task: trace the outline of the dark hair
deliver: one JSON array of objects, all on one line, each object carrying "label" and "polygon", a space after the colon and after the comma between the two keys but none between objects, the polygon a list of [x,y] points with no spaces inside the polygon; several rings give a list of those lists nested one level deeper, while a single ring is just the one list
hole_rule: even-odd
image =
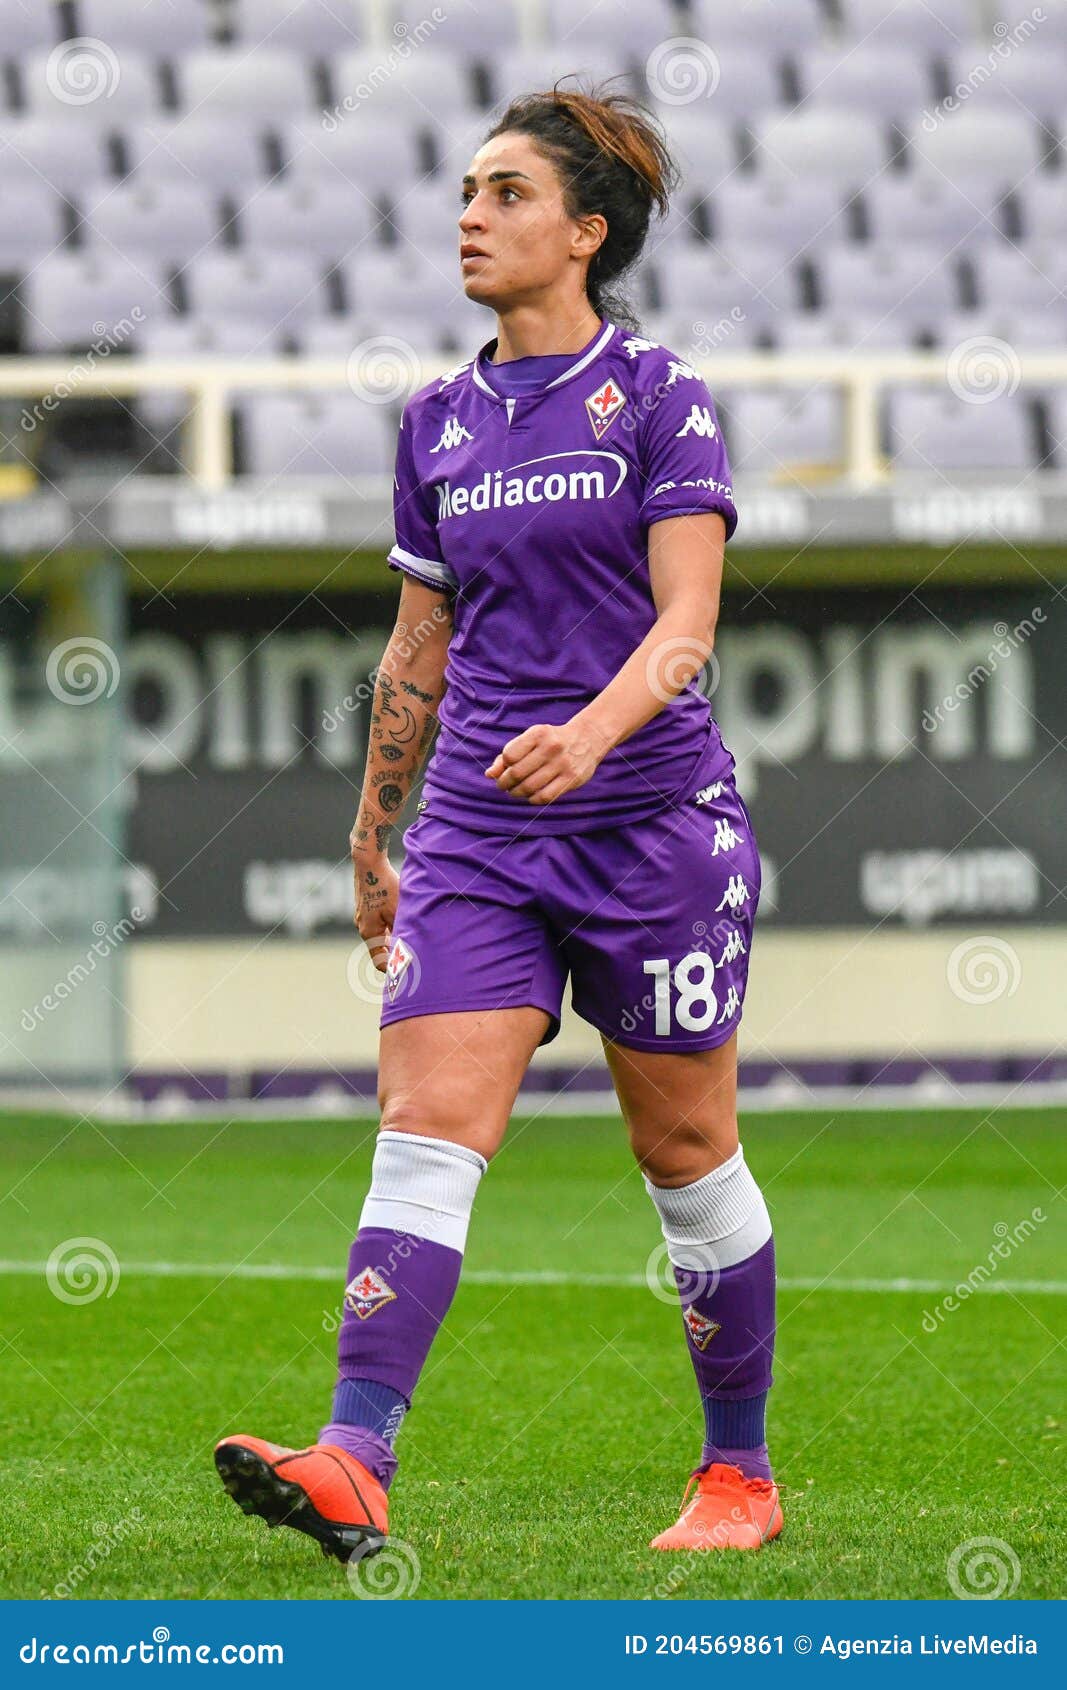
[{"label": "dark hair", "polygon": [[653,210],[664,217],[679,174],[661,129],[639,101],[626,93],[610,92],[606,83],[590,91],[561,89],[562,77],[551,90],[514,98],[486,136],[487,141],[509,130],[527,134],[555,167],[561,179],[566,214],[577,219],[600,213],[609,225],[603,243],[590,261],[586,279],[586,292],[594,309],[636,333],[641,328],[633,306],[625,295],[610,286],[635,265],[644,246]]}]

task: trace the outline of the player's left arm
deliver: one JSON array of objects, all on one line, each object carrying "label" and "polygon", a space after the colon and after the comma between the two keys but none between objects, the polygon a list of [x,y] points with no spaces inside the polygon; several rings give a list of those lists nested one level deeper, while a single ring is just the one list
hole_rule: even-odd
[{"label": "player's left arm", "polygon": [[657,520],[649,530],[649,578],[658,619],[609,684],[565,724],[537,724],[509,742],[486,771],[501,787],[534,804],[545,804],[586,783],[609,751],[619,745],[662,710],[703,668],[712,652],[719,609],[727,525],[719,512],[700,512]]}]

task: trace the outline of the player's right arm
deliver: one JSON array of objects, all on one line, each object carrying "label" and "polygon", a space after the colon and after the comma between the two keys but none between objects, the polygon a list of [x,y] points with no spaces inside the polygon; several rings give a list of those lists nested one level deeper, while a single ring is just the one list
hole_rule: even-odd
[{"label": "player's right arm", "polygon": [[396,622],[377,672],[371,712],[366,766],[357,814],[350,836],[355,888],[355,923],[379,970],[385,968],[397,903],[399,876],[388,858],[388,846],[394,826],[431,745],[437,725],[437,710],[445,690],[445,669],[452,630],[452,612],[448,596],[405,573]]}]

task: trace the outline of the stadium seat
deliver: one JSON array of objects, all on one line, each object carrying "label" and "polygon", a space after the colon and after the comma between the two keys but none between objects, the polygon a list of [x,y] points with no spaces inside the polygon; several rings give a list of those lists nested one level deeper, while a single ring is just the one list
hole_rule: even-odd
[{"label": "stadium seat", "polygon": [[379,112],[400,113],[415,125],[440,121],[443,114],[465,114],[477,109],[469,60],[435,45],[428,44],[393,64],[387,55],[374,48],[350,50],[341,54],[331,66],[334,97],[343,121],[349,122],[356,111],[372,124]]},{"label": "stadium seat", "polygon": [[1002,193],[984,176],[955,183],[930,170],[891,172],[872,180],[862,192],[871,241],[888,245],[920,242],[932,247],[940,245],[944,253],[1002,239],[1003,222]]},{"label": "stadium seat", "polygon": [[909,149],[914,162],[953,181],[983,177],[992,186],[1007,189],[1038,167],[1051,145],[1034,120],[1018,109],[1005,110],[997,107],[978,109],[974,101],[965,108],[947,115],[931,129],[921,122],[914,124],[909,132]]},{"label": "stadium seat", "polygon": [[315,180],[279,180],[255,191],[238,209],[237,224],[241,245],[248,250],[264,254],[289,250],[312,257],[323,265],[334,265],[356,248],[375,241],[378,224],[377,210],[360,190],[341,184],[327,186]]},{"label": "stadium seat", "polygon": [[848,237],[843,194],[834,184],[816,180],[753,179],[735,174],[717,185],[709,200],[712,240],[730,245],[740,252],[749,242],[769,246],[794,256],[808,249],[817,249],[825,242]]},{"label": "stadium seat", "polygon": [[662,307],[675,313],[691,311],[695,320],[714,324],[736,310],[752,321],[767,322],[780,310],[797,309],[801,304],[796,276],[788,266],[783,264],[778,249],[746,246],[734,253],[722,249],[677,251],[668,262],[657,266]]},{"label": "stadium seat", "polygon": [[61,199],[48,185],[36,179],[22,179],[5,184],[2,216],[0,220],[0,272],[8,272],[32,265],[61,246],[65,237],[66,223]]},{"label": "stadium seat", "polygon": [[705,197],[736,168],[737,149],[733,125],[724,117],[720,118],[710,111],[698,110],[691,106],[660,111],[663,126],[682,173],[684,183],[696,196]]},{"label": "stadium seat", "polygon": [[734,389],[730,393],[728,435],[733,473],[766,475],[775,479],[791,479],[808,466],[826,469],[844,461],[843,401],[839,392],[823,384],[810,388],[798,387]]},{"label": "stadium seat", "polygon": [[821,108],[833,108],[867,114],[889,120],[908,121],[926,106],[933,104],[934,89],[929,66],[923,56],[902,46],[877,46],[862,43],[845,53],[839,46],[810,48],[797,62],[801,96]]},{"label": "stadium seat", "polygon": [[49,48],[57,44],[60,14],[58,8],[44,4],[29,6],[22,0],[0,0],[0,37],[5,55],[13,56],[41,47]]},{"label": "stadium seat", "polygon": [[369,197],[406,185],[422,175],[422,153],[417,132],[400,114],[376,112],[371,123],[359,111],[350,114],[335,127],[325,127],[319,118],[306,118],[286,124],[282,135],[292,179],[318,179],[328,192],[334,191],[341,180]]},{"label": "stadium seat", "polygon": [[874,248],[864,245],[827,249],[818,253],[817,270],[821,306],[840,315],[856,311],[872,317],[883,315],[896,318],[899,322],[933,327],[944,312],[957,308],[960,303],[956,273],[943,249],[908,246]]},{"label": "stadium seat", "polygon": [[131,350],[138,344],[140,329],[136,311],[146,323],[170,315],[173,308],[167,294],[163,270],[131,262],[120,256],[61,252],[50,255],[22,280],[19,292],[24,307],[22,340],[25,349],[46,354],[109,341]]},{"label": "stadium seat", "polygon": [[[714,51],[714,71],[703,91],[701,81],[702,67],[695,63],[690,74],[683,54],[657,68],[654,57],[642,68],[641,85],[657,115],[665,121],[676,111],[690,112],[732,120],[746,119],[786,103],[784,87],[779,67],[768,54],[733,44]],[[682,98],[688,91],[695,95],[690,101]]]},{"label": "stadium seat", "polygon": [[777,314],[770,326],[775,348],[780,351],[804,353],[828,350],[868,353],[913,349],[915,341],[915,326],[905,320],[882,313],[870,315],[850,311],[842,314],[809,311]]},{"label": "stadium seat", "polygon": [[197,258],[185,271],[185,282],[191,312],[214,318],[233,317],[260,324],[261,328],[287,333],[299,318],[323,313],[326,303],[320,264],[302,254],[279,252],[261,254],[214,251]]},{"label": "stadium seat", "polygon": [[257,118],[265,123],[276,123],[302,114],[317,105],[308,58],[295,52],[264,45],[251,52],[243,48],[207,48],[186,55],[174,64],[181,105],[189,111],[209,115],[233,115],[239,120]]},{"label": "stadium seat", "polygon": [[888,161],[887,140],[883,126],[870,117],[807,106],[780,116],[762,118],[753,125],[756,141],[756,166],[763,175],[793,181],[813,179],[833,182],[847,189],[861,188],[885,168]]},{"label": "stadium seat", "polygon": [[616,48],[632,60],[643,62],[659,45],[690,32],[680,26],[680,15],[669,0],[627,0],[627,4],[613,6],[609,12],[599,6],[576,5],[573,0],[543,0],[547,39],[557,44],[580,49],[586,44],[602,42],[606,33],[610,32]]},{"label": "stadium seat", "polygon": [[179,267],[207,248],[220,232],[219,204],[211,191],[186,181],[143,181],[131,178],[120,184],[104,180],[91,184],[79,196],[80,217],[76,231],[79,242],[91,251],[158,260],[160,264]]},{"label": "stadium seat", "polygon": [[[396,23],[407,26],[407,37],[414,51],[430,50],[439,45],[450,51],[463,51],[473,57],[481,57],[515,45],[520,37],[520,8],[511,0],[502,4],[486,5],[484,0],[448,0],[448,4],[440,8],[444,14],[442,21],[432,20],[432,8],[428,8],[424,0],[395,0]],[[427,26],[433,22],[432,32]]]},{"label": "stadium seat", "polygon": [[492,100],[495,107],[502,107],[505,102],[519,94],[550,89],[561,77],[578,78],[565,84],[571,88],[599,83],[613,77],[622,77],[612,85],[617,92],[633,92],[633,82],[624,55],[610,43],[585,41],[575,48],[566,43],[528,48],[510,48],[493,55],[487,66]]},{"label": "stadium seat", "polygon": [[19,63],[23,97],[28,114],[50,122],[74,121],[81,126],[112,127],[129,118],[150,117],[161,109],[161,89],[156,66],[147,55],[131,48],[103,56],[98,49],[88,48],[56,62],[47,52],[36,52]]},{"label": "stadium seat", "polygon": [[123,133],[132,167],[146,180],[166,178],[198,183],[221,193],[232,193],[268,175],[268,157],[263,126],[215,114],[190,114],[182,118],[126,125]]},{"label": "stadium seat", "polygon": [[973,255],[973,261],[978,305],[987,309],[1002,305],[1036,311],[1060,310],[1067,314],[1067,299],[1063,296],[1067,283],[1067,266],[1062,245],[1055,244],[1045,247],[1031,244],[1025,251],[1013,246],[991,246]]},{"label": "stadium seat", "polygon": [[[196,362],[211,358],[262,359],[277,355],[282,349],[279,335],[264,332],[259,324],[232,318],[173,317],[150,324],[139,338],[137,350],[140,356],[155,361]],[[186,390],[153,388],[144,392],[137,400],[138,413],[156,438],[169,436],[179,429],[190,408],[190,396]],[[181,442],[176,438],[168,442],[168,449],[177,457]]]},{"label": "stadium seat", "polygon": [[971,43],[950,55],[947,65],[947,79],[955,98],[974,103],[978,110],[995,104],[1017,112],[1021,109],[1040,121],[1055,126],[1067,103],[1067,53],[1054,43],[1044,43],[1041,29],[1037,28],[1035,37],[1023,45],[998,54],[986,43]]},{"label": "stadium seat", "polygon": [[396,423],[391,407],[375,405],[347,392],[320,395],[258,394],[246,397],[238,403],[249,474],[271,478],[328,475],[348,482],[357,477],[392,475],[395,455]]},{"label": "stadium seat", "polygon": [[1015,188],[1015,198],[1019,209],[1024,239],[1042,241],[1067,239],[1067,194],[1062,173],[1049,174],[1037,172]]},{"label": "stadium seat", "polygon": [[287,48],[320,58],[327,58],[365,42],[367,27],[367,10],[364,0],[232,0],[229,16],[235,41],[246,47],[263,44],[270,47]]},{"label": "stadium seat", "polygon": [[1005,395],[986,403],[964,403],[954,393],[907,386],[890,392],[887,405],[891,454],[898,468],[923,470],[1022,469],[1029,467],[1034,460],[1034,445],[1028,408],[1021,394]]},{"label": "stadium seat", "polygon": [[1047,403],[1049,442],[1052,453],[1052,462],[1050,466],[1062,472],[1067,470],[1067,395],[1061,387],[1057,392],[1049,396]]},{"label": "stadium seat", "polygon": [[145,4],[145,0],[76,0],[76,15],[79,35],[105,40],[117,49],[124,47],[138,48],[158,57],[166,57],[212,41],[220,13],[211,0],[181,0],[180,4]]},{"label": "stadium seat", "polygon": [[344,261],[341,267],[349,310],[368,316],[377,315],[387,333],[391,321],[401,316],[429,321],[444,308],[449,299],[463,295],[458,261],[453,260],[451,270],[442,270],[427,262],[413,265],[407,252],[375,251],[366,248]]},{"label": "stadium seat", "polygon": [[7,121],[0,127],[0,165],[5,191],[15,183],[47,184],[59,194],[73,195],[86,180],[104,174],[108,168],[108,157],[103,134],[94,127],[88,129],[73,118],[62,120],[27,118]]},{"label": "stadium seat", "polygon": [[799,48],[813,45],[820,40],[824,29],[823,16],[817,0],[790,0],[784,5],[781,0],[692,0],[687,28],[673,29],[676,34],[692,33],[717,47],[730,41],[769,53],[790,53]]},{"label": "stadium seat", "polygon": [[838,0],[844,41],[860,41],[879,46],[890,41],[909,43],[944,54],[971,37],[975,29],[976,15],[974,0],[938,0],[932,4],[925,0]]},{"label": "stadium seat", "polygon": [[1062,308],[1042,311],[1019,309],[1009,302],[996,307],[949,314],[942,319],[938,326],[940,344],[947,349],[958,346],[965,341],[979,338],[999,340],[1016,349],[1049,350],[1061,351],[1067,344],[1067,313]]},{"label": "stadium seat", "polygon": [[449,255],[454,265],[458,265],[460,234],[458,223],[462,208],[459,186],[437,179],[416,183],[388,202],[386,228],[395,232],[400,250],[428,251],[438,255]]}]

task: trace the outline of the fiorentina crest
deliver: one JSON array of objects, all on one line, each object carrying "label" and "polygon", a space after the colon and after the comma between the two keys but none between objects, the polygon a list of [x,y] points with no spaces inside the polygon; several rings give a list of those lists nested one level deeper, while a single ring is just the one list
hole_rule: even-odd
[{"label": "fiorentina crest", "polygon": [[626,403],[626,397],[615,382],[610,379],[584,400],[596,440],[600,440],[618,413]]},{"label": "fiorentina crest", "polygon": [[402,939],[397,936],[388,957],[386,968],[386,985],[390,1000],[394,1000],[403,977],[412,960],[412,952]]},{"label": "fiorentina crest", "polygon": [[365,1320],[388,1302],[396,1299],[396,1294],[377,1271],[368,1266],[353,1278],[345,1289],[344,1304],[361,1320]]},{"label": "fiorentina crest", "polygon": [[694,1305],[684,1309],[683,1317],[686,1327],[695,1346],[702,1351],[706,1349],[711,1340],[721,1329],[720,1324],[700,1314]]}]

